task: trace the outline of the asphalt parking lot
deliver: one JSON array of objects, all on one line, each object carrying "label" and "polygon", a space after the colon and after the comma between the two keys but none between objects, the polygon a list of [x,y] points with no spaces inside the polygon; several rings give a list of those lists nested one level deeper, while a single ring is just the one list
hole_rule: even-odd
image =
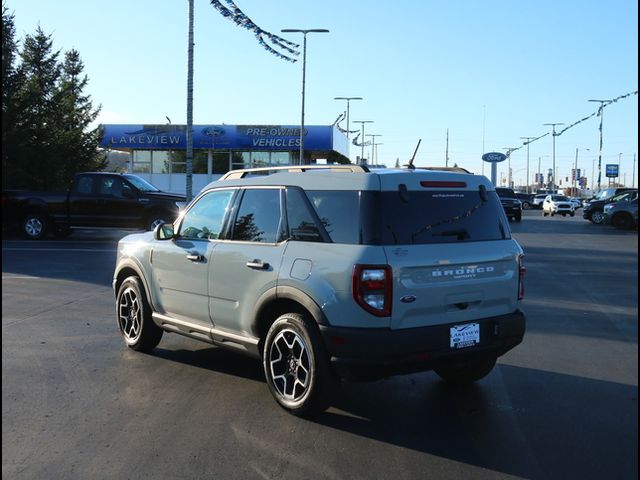
[{"label": "asphalt parking lot", "polygon": [[487,377],[469,388],[447,388],[432,371],[366,383],[344,383],[333,407],[313,421],[294,417],[281,410],[270,396],[259,362],[169,333],[151,356],[128,350],[120,339],[114,313],[114,297],[111,286],[116,241],[127,232],[76,231],[69,239],[31,242],[11,237],[2,240],[2,475],[11,479],[153,478],[324,479],[526,478],[531,479],[634,479],[638,477],[638,230],[620,231],[575,217],[543,217],[539,210],[529,210],[521,223],[511,223],[513,234],[525,250],[527,332],[523,343],[499,359],[497,368]]}]

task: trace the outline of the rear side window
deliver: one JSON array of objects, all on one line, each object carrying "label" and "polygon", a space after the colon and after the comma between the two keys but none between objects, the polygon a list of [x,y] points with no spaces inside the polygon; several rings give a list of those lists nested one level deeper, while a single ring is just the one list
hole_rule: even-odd
[{"label": "rear side window", "polygon": [[280,202],[280,189],[246,189],[243,194],[235,221],[233,227],[232,239],[234,240],[267,243],[275,243],[278,241],[281,215]]},{"label": "rear side window", "polygon": [[356,191],[308,191],[307,196],[325,229],[334,243],[338,243],[357,244],[361,243],[360,228],[360,192]]},{"label": "rear side window", "polygon": [[499,240],[510,238],[510,229],[496,192],[487,192],[487,200],[483,201],[478,191],[444,191],[409,191],[407,196],[403,196],[398,192],[381,192],[379,206],[381,213],[383,244],[422,244],[468,242]]},{"label": "rear side window", "polygon": [[287,218],[289,230],[289,239],[298,241],[322,242],[323,238],[315,219],[302,192],[296,188],[288,188],[286,191],[286,204]]}]

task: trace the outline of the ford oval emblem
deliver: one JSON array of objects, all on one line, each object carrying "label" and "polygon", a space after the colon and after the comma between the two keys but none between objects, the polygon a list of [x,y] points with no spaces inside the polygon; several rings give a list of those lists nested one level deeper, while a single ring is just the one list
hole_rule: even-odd
[{"label": "ford oval emblem", "polygon": [[416,300],[416,296],[412,295],[407,295],[402,297],[401,297],[400,301],[404,303],[411,303],[415,301]]},{"label": "ford oval emblem", "polygon": [[485,153],[482,157],[482,161],[483,160],[490,163],[498,163],[504,161],[508,157],[504,154],[499,152],[487,152],[489,153]]}]

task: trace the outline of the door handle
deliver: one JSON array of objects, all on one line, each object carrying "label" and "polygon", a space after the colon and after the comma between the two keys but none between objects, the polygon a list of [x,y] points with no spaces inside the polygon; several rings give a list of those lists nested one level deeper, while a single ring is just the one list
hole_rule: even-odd
[{"label": "door handle", "polygon": [[269,267],[269,263],[263,261],[258,259],[253,259],[255,260],[246,263],[246,266],[253,269],[264,270],[268,269]]},{"label": "door handle", "polygon": [[187,259],[193,262],[201,262],[203,259],[204,261],[204,256],[199,254],[188,254],[187,257]]}]

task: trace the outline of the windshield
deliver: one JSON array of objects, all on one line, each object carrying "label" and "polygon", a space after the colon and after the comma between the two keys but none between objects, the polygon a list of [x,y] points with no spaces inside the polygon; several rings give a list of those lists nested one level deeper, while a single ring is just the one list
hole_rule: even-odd
[{"label": "windshield", "polygon": [[550,198],[554,201],[569,201],[569,198],[565,196],[558,195],[554,195]]},{"label": "windshield", "polygon": [[129,174],[124,175],[124,177],[139,190],[143,192],[158,192],[161,191],[154,186],[143,179],[137,176]]},{"label": "windshield", "polygon": [[608,198],[611,196],[612,196],[613,191],[609,189],[605,190],[603,190],[599,192],[595,195],[594,200],[600,200]]}]

